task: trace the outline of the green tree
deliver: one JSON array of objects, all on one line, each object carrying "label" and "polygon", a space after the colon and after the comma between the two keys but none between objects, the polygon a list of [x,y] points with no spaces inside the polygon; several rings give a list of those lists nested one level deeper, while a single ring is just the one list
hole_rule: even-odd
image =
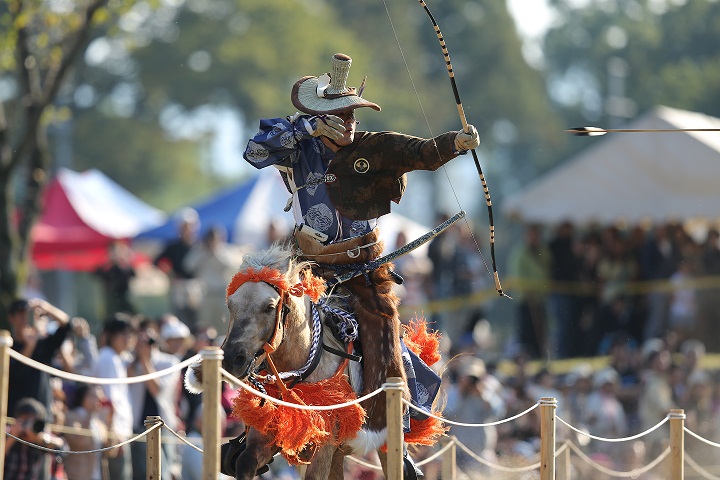
[{"label": "green tree", "polygon": [[53,105],[75,62],[83,53],[97,26],[111,18],[112,14],[123,10],[126,5],[120,1],[114,3],[112,8],[107,8],[108,0],[94,0],[57,4],[36,0],[9,0],[0,5],[0,67],[3,93],[0,103],[0,211],[0,299],[4,305],[16,295],[20,277],[26,263],[30,229],[38,214],[40,189],[44,183],[52,160],[48,145],[47,125],[54,120],[67,114]]},{"label": "green tree", "polygon": [[659,104],[702,112],[716,116],[720,115],[720,40],[715,29],[720,21],[720,3],[710,0],[696,0],[685,2],[639,0],[628,1],[612,0],[588,4],[586,8],[578,9],[568,0],[552,0],[560,15],[559,25],[548,32],[544,49],[552,97],[570,126],[592,122],[606,125],[609,120],[608,101],[611,94],[608,73],[609,65],[619,65],[625,74],[625,95],[635,104],[635,111],[624,112],[628,118],[639,112],[648,110]]},{"label": "green tree", "polygon": [[[162,5],[156,13],[137,7],[130,12],[133,22],[120,22],[121,32],[97,39],[90,47],[86,60],[75,77],[76,91],[74,105],[76,124],[74,134],[75,166],[85,168],[93,166],[106,172],[145,201],[166,209],[173,209],[196,198],[230,179],[213,168],[207,147],[213,141],[212,116],[218,112],[231,112],[241,119],[250,119],[242,128],[253,129],[258,116],[293,114],[288,95],[299,71],[320,72],[327,70],[330,54],[354,42],[351,32],[343,32],[330,5],[320,8],[299,0],[266,2],[189,2]],[[138,178],[138,166],[142,166],[143,178]],[[237,145],[238,155],[243,146]]]}]

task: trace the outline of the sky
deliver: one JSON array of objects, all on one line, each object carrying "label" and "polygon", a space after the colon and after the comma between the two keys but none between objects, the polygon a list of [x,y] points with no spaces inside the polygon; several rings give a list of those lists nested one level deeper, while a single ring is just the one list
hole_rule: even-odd
[{"label": "sky", "polygon": [[512,16],[514,17],[518,31],[523,39],[524,44],[523,53],[528,63],[536,67],[542,65],[542,53],[540,48],[539,41],[546,30],[552,23],[554,19],[552,10],[548,7],[547,0],[508,0],[508,7]]},{"label": "sky", "polygon": [[508,6],[512,15],[515,19],[520,33],[525,37],[534,38],[542,34],[547,27],[552,21],[552,13],[547,4],[547,0],[508,0]]}]

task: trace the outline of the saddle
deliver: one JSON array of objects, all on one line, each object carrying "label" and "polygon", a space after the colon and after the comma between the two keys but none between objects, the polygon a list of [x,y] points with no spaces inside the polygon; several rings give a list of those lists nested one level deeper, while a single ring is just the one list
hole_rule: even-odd
[{"label": "saddle", "polygon": [[380,256],[384,248],[384,244],[379,235],[379,230],[376,228],[364,235],[346,240],[324,245],[308,234],[299,229],[294,232],[298,257],[320,264],[335,265],[346,265],[370,262]]}]

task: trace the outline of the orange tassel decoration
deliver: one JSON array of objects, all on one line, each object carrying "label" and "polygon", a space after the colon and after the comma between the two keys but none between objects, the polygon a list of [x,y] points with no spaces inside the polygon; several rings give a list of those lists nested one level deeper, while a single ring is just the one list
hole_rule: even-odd
[{"label": "orange tassel decoration", "polygon": [[[358,404],[339,409],[327,410],[302,410],[273,403],[242,389],[233,400],[233,416],[241,419],[248,426],[273,437],[283,456],[292,465],[307,464],[313,449],[329,442],[339,445],[356,436],[365,421],[366,411]],[[282,395],[284,401],[304,405],[325,406],[341,404],[357,398],[341,368],[333,377],[313,384],[299,383]],[[427,364],[432,365],[440,359],[439,348],[440,332],[429,332],[425,319],[413,319],[405,328],[404,343]],[[411,431],[404,434],[407,444],[432,445],[448,430],[438,418],[429,417],[423,420],[410,419]],[[260,272],[251,271],[238,275],[228,288],[228,294],[232,294],[237,287],[246,281],[269,281],[282,283],[273,270],[264,268]],[[324,282],[311,275],[304,277],[302,283],[306,294],[321,295],[324,290]],[[281,398],[281,393],[274,383],[266,386],[269,396]],[[433,415],[440,416],[440,412],[432,411]]]},{"label": "orange tassel decoration", "polygon": [[[440,331],[429,331],[425,319],[415,318],[410,321],[408,325],[404,325],[405,333],[403,340],[408,348],[430,366],[441,359],[439,348],[440,342]],[[404,434],[405,442],[409,444],[432,445],[436,443],[439,437],[447,432],[450,428],[444,426],[441,420],[428,416],[425,420],[410,419],[410,431]],[[434,416],[442,416],[440,411],[431,411]]]},{"label": "orange tassel decoration", "polygon": [[[358,404],[338,409],[317,411],[311,410],[303,410],[276,404],[262,399],[243,389],[233,400],[233,415],[243,420],[246,424],[265,434],[272,435],[286,460],[293,465],[307,463],[306,456],[302,454],[303,450],[330,442],[337,445],[355,437],[365,421],[365,410]],[[344,403],[357,398],[349,384],[345,375],[337,374],[330,378],[313,384],[301,383],[289,390],[290,398],[283,398],[284,401],[306,405],[324,406]],[[276,385],[267,385],[268,395],[280,397]]]},{"label": "orange tassel decoration", "polygon": [[296,285],[291,285],[285,275],[278,270],[265,266],[258,270],[250,268],[236,273],[230,281],[226,289],[226,298],[235,293],[240,286],[247,282],[264,282],[273,285],[282,291],[286,291],[296,296],[308,295],[313,302],[317,302],[320,297],[325,293],[326,287],[325,280],[313,275],[310,270],[303,271],[301,282]]},{"label": "orange tassel decoration", "polygon": [[430,332],[427,327],[427,323],[425,319],[415,318],[410,321],[408,325],[403,325],[405,332],[403,339],[407,347],[417,355],[429,366],[431,366],[441,359],[439,346],[440,344],[440,332],[436,331]]}]

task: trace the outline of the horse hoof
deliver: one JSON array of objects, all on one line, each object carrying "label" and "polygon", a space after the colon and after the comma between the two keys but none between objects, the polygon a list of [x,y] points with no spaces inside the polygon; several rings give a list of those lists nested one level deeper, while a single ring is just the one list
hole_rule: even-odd
[{"label": "horse hoof", "polygon": [[[240,454],[246,449],[247,443],[246,433],[244,431],[242,434],[226,443],[221,445],[221,473],[231,477],[236,477],[237,471],[237,464]],[[258,468],[256,472],[256,476],[259,476],[265,473],[269,470],[269,464],[273,462],[274,458],[272,456],[268,463]]]},{"label": "horse hoof", "polygon": [[235,478],[236,468],[236,463],[238,456],[246,449],[246,434],[243,432],[242,434],[226,443],[221,445],[221,473]]}]

